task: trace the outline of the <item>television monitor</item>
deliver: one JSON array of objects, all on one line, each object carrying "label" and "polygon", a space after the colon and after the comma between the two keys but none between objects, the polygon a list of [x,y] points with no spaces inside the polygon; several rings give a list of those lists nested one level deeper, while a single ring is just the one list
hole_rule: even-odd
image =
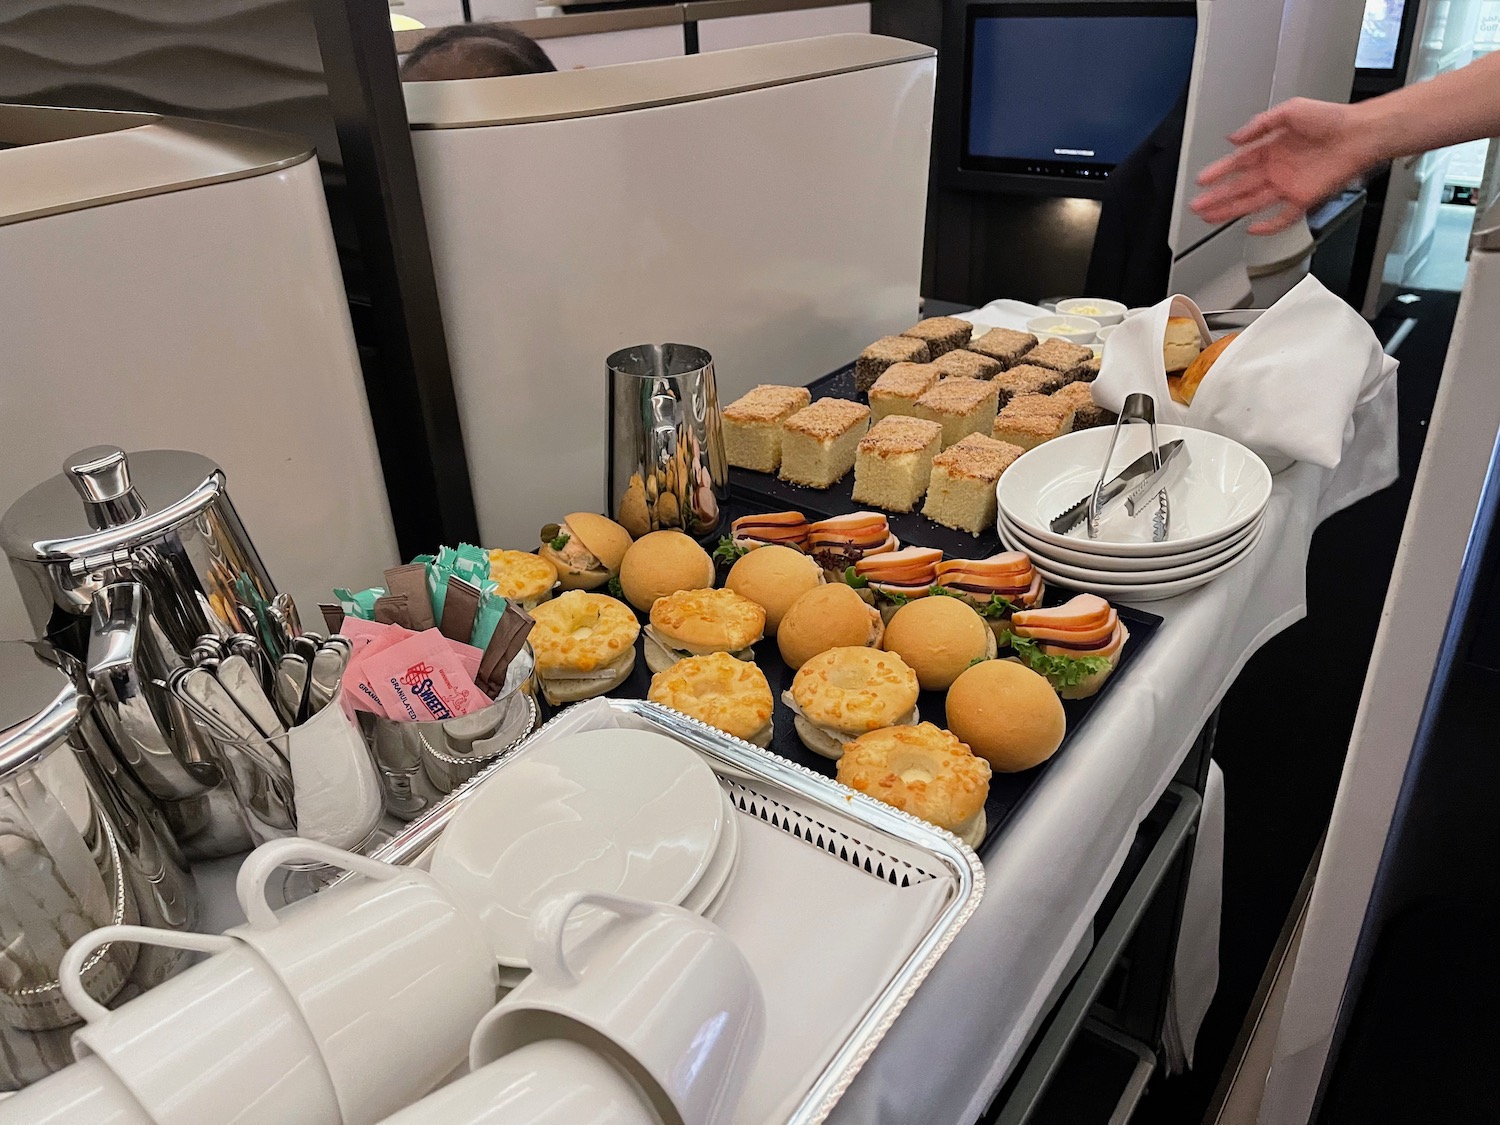
[{"label": "television monitor", "polygon": [[1356,69],[1389,71],[1396,67],[1401,40],[1405,0],[1365,0],[1364,13],[1356,57]]},{"label": "television monitor", "polygon": [[1048,3],[1004,3],[968,5],[964,57],[964,93],[959,171],[979,175],[1073,180],[1078,188],[1107,179],[1112,170],[1185,106],[1197,36],[1196,4],[1189,2],[1056,2]]}]

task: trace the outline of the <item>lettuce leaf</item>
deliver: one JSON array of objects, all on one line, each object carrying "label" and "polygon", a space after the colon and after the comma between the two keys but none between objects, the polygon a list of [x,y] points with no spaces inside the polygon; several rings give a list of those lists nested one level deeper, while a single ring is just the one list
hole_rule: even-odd
[{"label": "lettuce leaf", "polygon": [[736,545],[731,537],[726,536],[721,538],[718,546],[713,553],[713,557],[716,562],[726,565],[731,565],[741,557],[749,553],[749,549]]},{"label": "lettuce leaf", "polygon": [[845,581],[850,587],[857,589],[867,588],[869,584],[868,580],[856,573],[856,569],[853,565],[846,567],[844,575]]},{"label": "lettuce leaf", "polygon": [[570,536],[566,534],[560,534],[549,541],[549,546],[555,551],[560,551],[564,549],[570,540]]},{"label": "lettuce leaf", "polygon": [[1013,649],[1020,660],[1034,671],[1044,676],[1058,690],[1074,687],[1090,677],[1111,667],[1110,659],[1100,656],[1074,657],[1043,652],[1036,640],[1017,636],[1008,630],[1000,639],[1002,645],[1007,645]]},{"label": "lettuce leaf", "polygon": [[622,585],[618,573],[609,579],[607,587],[611,596],[622,602],[626,600]]},{"label": "lettuce leaf", "polygon": [[963,592],[949,589],[940,585],[933,585],[931,592],[934,595],[951,597],[963,600],[982,617],[990,619],[998,619],[1009,615],[1021,608],[1008,599],[998,595],[992,595],[989,601],[981,605],[974,605]]}]

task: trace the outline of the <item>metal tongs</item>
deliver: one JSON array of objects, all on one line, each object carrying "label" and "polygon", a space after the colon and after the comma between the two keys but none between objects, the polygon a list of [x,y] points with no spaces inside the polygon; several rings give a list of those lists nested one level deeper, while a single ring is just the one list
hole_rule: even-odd
[{"label": "metal tongs", "polygon": [[[1144,422],[1150,427],[1152,474],[1133,492],[1128,501],[1130,514],[1135,515],[1139,500],[1162,479],[1164,466],[1156,431],[1154,398],[1144,393],[1134,393],[1126,398],[1116,423],[1097,483],[1091,496],[1086,516],[1087,531],[1090,539],[1097,539],[1102,505],[1101,496],[1106,485],[1110,466],[1122,426],[1132,422]],[[1166,540],[1169,523],[1169,501],[1165,488],[1161,488],[1157,495],[1157,509],[1153,517],[1152,541],[1158,543]]]}]

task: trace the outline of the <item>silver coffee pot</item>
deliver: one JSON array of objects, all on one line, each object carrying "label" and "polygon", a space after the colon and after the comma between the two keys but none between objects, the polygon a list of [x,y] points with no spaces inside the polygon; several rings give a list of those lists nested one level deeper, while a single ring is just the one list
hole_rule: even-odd
[{"label": "silver coffee pot", "polygon": [[67,457],[63,472],[27,492],[0,517],[0,537],[37,633],[83,661],[97,704],[97,717],[122,767],[163,809],[177,840],[194,859],[234,854],[295,830],[289,764],[272,749],[262,745],[230,746],[206,734],[166,687],[173,671],[189,662],[199,637],[252,633],[274,656],[283,653],[301,630],[288,598],[277,593],[226,492],[224,471],[205,456],[166,449],[127,454],[116,446],[97,446]]},{"label": "silver coffee pot", "polygon": [[[16,1089],[72,1062],[68,1029],[79,1020],[62,995],[56,976],[62,957],[73,941],[99,926],[126,923],[191,930],[197,921],[197,898],[184,859],[156,808],[121,765],[100,728],[78,661],[42,642],[4,642],[0,644],[0,1089]],[[113,943],[100,949],[85,966],[84,983],[102,1003],[152,987],[182,967],[188,955],[176,950]]]},{"label": "silver coffee pot", "polygon": [[610,401],[609,466],[609,501],[618,521],[637,537],[656,530],[680,530],[696,538],[710,537],[718,530],[728,493],[728,467],[712,357],[700,347],[671,344],[638,345],[617,351],[606,358]]}]

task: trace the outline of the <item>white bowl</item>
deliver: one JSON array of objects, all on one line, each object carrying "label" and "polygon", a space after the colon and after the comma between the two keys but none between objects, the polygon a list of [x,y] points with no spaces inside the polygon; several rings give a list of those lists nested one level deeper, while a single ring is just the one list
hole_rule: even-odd
[{"label": "white bowl", "polygon": [[[1230,546],[1205,558],[1179,565],[1167,565],[1148,571],[1115,571],[1061,562],[1044,553],[1030,553],[1035,564],[1055,573],[1061,581],[1091,589],[1097,584],[1125,587],[1151,586],[1193,577],[1210,572],[1220,572],[1219,568],[1240,554],[1253,549],[1263,531],[1263,524],[1258,522],[1252,526],[1251,534],[1243,539],[1238,539]],[[1026,550],[1025,546],[1007,529],[1000,528],[1001,541],[1012,550]]]},{"label": "white bowl", "polygon": [[1203,547],[1175,554],[1144,557],[1121,557],[1089,551],[1091,544],[1086,538],[1076,544],[1076,550],[1042,542],[1016,526],[1004,513],[999,513],[997,529],[1002,539],[1015,545],[1015,549],[1059,563],[1082,567],[1123,576],[1135,573],[1157,571],[1168,566],[1182,566],[1218,557],[1240,545],[1261,526],[1263,517],[1254,520],[1243,528],[1218,541]]},{"label": "white bowl", "polygon": [[1029,319],[1026,323],[1027,330],[1040,338],[1056,337],[1078,344],[1091,344],[1095,341],[1100,325],[1098,321],[1078,316],[1049,315]]},{"label": "white bowl", "polygon": [[1128,310],[1124,304],[1109,299],[1081,297],[1059,302],[1055,311],[1060,315],[1092,319],[1102,326],[1113,326],[1119,324],[1124,318]]},{"label": "white bowl", "polygon": [[1205,585],[1239,564],[1253,553],[1253,544],[1211,570],[1186,578],[1139,585],[1091,580],[1087,582],[1067,578],[1055,572],[1042,561],[1033,559],[1036,570],[1050,582],[1063,587],[1095,593],[1112,601],[1133,602],[1146,602],[1166,599]]},{"label": "white bowl", "polygon": [[1097,345],[1102,349],[1106,344],[1109,337],[1119,325],[1113,324],[1102,326],[1097,335]]},{"label": "white bowl", "polygon": [[[1186,446],[1166,483],[1171,504],[1170,540],[1161,544],[1150,542],[1150,522],[1108,517],[1099,539],[1090,540],[1082,529],[1064,537],[1050,530],[1050,521],[1095,487],[1113,432],[1109,426],[1061,435],[1025,453],[1003,473],[996,487],[998,506],[1016,527],[1045,544],[1093,553],[1135,558],[1170,556],[1218,543],[1260,516],[1271,494],[1272,477],[1264,462],[1253,451],[1219,434],[1160,423],[1155,427],[1160,443],[1182,438]],[[1142,424],[1124,425],[1106,476],[1111,476],[1150,448],[1150,428]]]}]

